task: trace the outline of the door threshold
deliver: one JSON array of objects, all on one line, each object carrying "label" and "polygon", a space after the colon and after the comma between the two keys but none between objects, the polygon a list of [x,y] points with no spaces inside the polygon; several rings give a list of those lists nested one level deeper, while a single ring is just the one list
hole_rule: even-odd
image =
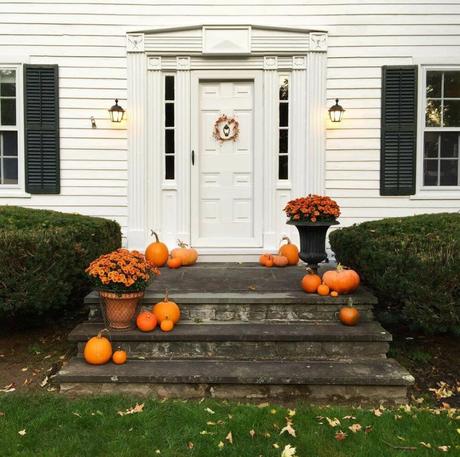
[{"label": "door threshold", "polygon": [[214,262],[257,262],[261,254],[267,252],[273,253],[276,251],[261,247],[256,247],[250,248],[246,247],[240,248],[203,248],[195,247],[199,253],[199,261]]}]

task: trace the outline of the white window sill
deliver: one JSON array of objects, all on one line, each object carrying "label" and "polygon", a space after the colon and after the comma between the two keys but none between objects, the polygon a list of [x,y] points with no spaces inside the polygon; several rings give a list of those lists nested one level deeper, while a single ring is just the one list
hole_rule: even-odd
[{"label": "white window sill", "polygon": [[460,200],[460,188],[456,189],[446,190],[443,189],[435,190],[420,190],[414,195],[410,196],[410,200]]},{"label": "white window sill", "polygon": [[0,198],[31,198],[32,195],[21,190],[13,190],[1,189],[0,187]]}]

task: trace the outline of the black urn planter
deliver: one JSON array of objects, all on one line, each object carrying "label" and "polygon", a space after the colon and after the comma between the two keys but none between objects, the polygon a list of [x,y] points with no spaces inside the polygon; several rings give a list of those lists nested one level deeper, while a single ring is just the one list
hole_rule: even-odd
[{"label": "black urn planter", "polygon": [[309,267],[316,271],[317,271],[319,263],[327,259],[327,254],[325,249],[326,235],[330,226],[340,224],[336,221],[319,221],[315,222],[307,221],[297,221],[289,220],[287,224],[296,226],[299,232],[300,242],[300,249],[299,256],[301,260],[308,264]]}]

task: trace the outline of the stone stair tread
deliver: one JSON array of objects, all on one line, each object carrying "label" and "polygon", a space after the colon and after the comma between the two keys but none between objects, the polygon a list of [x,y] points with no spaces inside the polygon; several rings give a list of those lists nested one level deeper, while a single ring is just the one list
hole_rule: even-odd
[{"label": "stone stair tread", "polygon": [[55,378],[58,383],[150,383],[183,384],[236,384],[245,385],[249,384],[266,385],[337,385],[406,386],[412,384],[414,380],[412,376],[394,360],[390,359],[347,362],[337,361],[230,361],[202,360],[130,360],[124,365],[109,364],[100,366],[89,365],[81,359],[74,357],[62,368]]},{"label": "stone stair tread", "polygon": [[[392,340],[391,334],[375,321],[361,323],[353,327],[344,326],[338,322],[330,323],[206,323],[179,323],[171,333],[165,333],[158,329],[152,332],[145,333],[135,329],[120,331],[112,331],[109,336],[113,341],[120,342],[124,341],[145,342],[186,341],[330,341],[339,341],[388,342]],[[69,335],[69,340],[76,342],[86,341],[104,328],[104,324],[100,322],[85,322],[77,326]]]}]

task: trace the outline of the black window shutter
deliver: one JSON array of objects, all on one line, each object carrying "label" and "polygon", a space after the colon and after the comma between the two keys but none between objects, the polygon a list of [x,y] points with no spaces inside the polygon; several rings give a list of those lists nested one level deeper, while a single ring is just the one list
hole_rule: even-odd
[{"label": "black window shutter", "polygon": [[60,164],[59,141],[59,114],[58,65],[32,65],[26,64],[24,68],[25,144],[25,163],[26,191],[33,194],[60,194]]},{"label": "black window shutter", "polygon": [[382,76],[382,103],[381,126],[381,162],[380,195],[411,195],[415,193],[416,154],[417,134],[417,66],[384,66]]}]

